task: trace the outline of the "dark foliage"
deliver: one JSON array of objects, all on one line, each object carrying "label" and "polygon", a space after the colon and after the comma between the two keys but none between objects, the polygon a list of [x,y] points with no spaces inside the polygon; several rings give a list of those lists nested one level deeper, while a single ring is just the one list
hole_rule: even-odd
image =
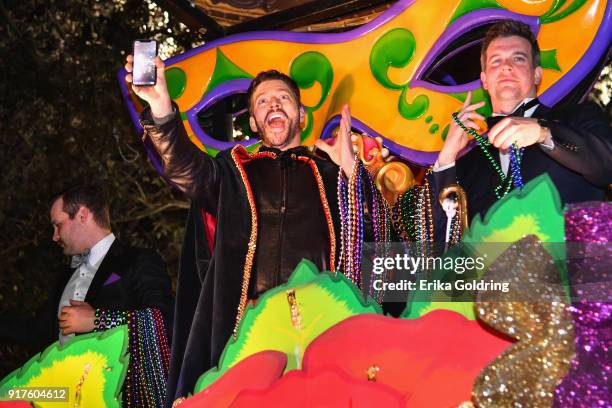
[{"label": "dark foliage", "polygon": [[[175,20],[153,4],[142,0],[105,1],[83,0],[1,0],[0,5],[0,154],[1,187],[0,206],[0,313],[31,315],[44,300],[53,277],[69,260],[51,240],[52,230],[49,221],[48,200],[51,195],[76,182],[95,181],[102,185],[110,201],[113,230],[123,241],[156,249],[167,262],[169,272],[175,277],[187,202],[164,183],[146,157],[142,144],[136,135],[121,97],[116,74],[136,38],[154,38],[161,42],[172,37],[178,53],[190,48],[196,38]],[[37,350],[29,350],[18,344],[0,344],[0,378],[21,364]]]}]

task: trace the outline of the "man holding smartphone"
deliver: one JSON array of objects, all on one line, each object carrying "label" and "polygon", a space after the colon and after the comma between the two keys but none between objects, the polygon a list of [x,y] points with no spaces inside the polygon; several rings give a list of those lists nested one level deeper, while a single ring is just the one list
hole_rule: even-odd
[{"label": "man holding smartphone", "polygon": [[[154,86],[133,86],[133,91],[150,105],[140,115],[145,137],[150,139],[161,159],[165,176],[192,201],[191,219],[184,240],[177,294],[171,363],[166,405],[171,405],[174,400],[191,393],[198,377],[217,363],[224,346],[237,327],[248,300],[256,298],[265,291],[286,282],[292,272],[302,258],[310,259],[320,270],[338,270],[337,263],[340,247],[340,204],[337,196],[339,169],[348,180],[355,171],[366,181],[367,173],[355,158],[351,142],[351,126],[348,106],[344,106],[337,141],[332,147],[319,139],[316,146],[326,152],[334,162],[312,155],[299,141],[305,115],[298,86],[289,76],[273,70],[262,72],[254,78],[247,92],[251,129],[259,134],[262,144],[258,153],[249,153],[241,146],[221,152],[214,158],[202,153],[188,138],[178,112],[169,95],[164,74],[164,63],[156,57],[157,80]],[[127,56],[126,81],[132,82],[133,56]],[[365,240],[372,241],[370,220],[366,219]],[[365,197],[372,197],[369,189],[362,189]]]}]

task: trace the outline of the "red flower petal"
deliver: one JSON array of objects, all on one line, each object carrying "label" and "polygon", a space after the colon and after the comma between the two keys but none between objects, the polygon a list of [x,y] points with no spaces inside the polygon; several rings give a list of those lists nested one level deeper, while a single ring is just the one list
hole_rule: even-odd
[{"label": "red flower petal", "polygon": [[374,370],[377,383],[389,385],[404,396],[404,405],[412,407],[451,407],[471,399],[471,392],[474,381],[479,372],[513,342],[495,334],[475,321],[468,320],[458,313],[446,310],[436,310],[418,319],[412,320],[396,319],[378,315],[366,314],[350,317],[327,330],[311,343],[304,353],[303,367],[306,371],[329,365],[338,366],[356,378],[366,379],[368,370]]},{"label": "red flower petal", "polygon": [[204,407],[228,407],[240,392],[244,390],[256,390],[268,388],[273,383],[283,374],[286,366],[286,354],[276,351],[269,350],[257,353],[241,361],[231,368],[207,388],[182,402],[179,406],[181,408]]},{"label": "red flower petal", "polygon": [[269,389],[260,391],[246,391],[240,394],[232,404],[232,408],[249,407],[290,407],[294,408],[329,407],[349,407],[353,408],[386,407],[403,407],[404,403],[401,395],[389,387],[379,383],[353,378],[338,367],[328,366],[309,371],[297,370],[291,371],[273,384]]}]

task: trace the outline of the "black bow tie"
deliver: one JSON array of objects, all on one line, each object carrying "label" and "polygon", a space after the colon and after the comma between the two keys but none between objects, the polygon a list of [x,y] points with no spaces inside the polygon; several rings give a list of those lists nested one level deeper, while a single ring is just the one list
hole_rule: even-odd
[{"label": "black bow tie", "polygon": [[524,117],[526,111],[527,111],[540,103],[538,99],[536,98],[528,102],[520,105],[510,114],[505,116],[502,115],[498,116],[491,116],[486,119],[488,129],[490,129],[506,117]]}]

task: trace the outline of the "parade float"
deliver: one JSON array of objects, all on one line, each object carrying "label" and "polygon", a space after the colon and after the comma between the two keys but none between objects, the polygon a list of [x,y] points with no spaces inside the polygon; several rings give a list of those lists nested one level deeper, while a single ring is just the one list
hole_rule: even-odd
[{"label": "parade float", "polygon": [[[383,315],[380,306],[343,275],[318,270],[308,260],[301,261],[287,283],[270,290],[246,308],[236,335],[227,343],[218,366],[201,375],[191,397],[176,402],[180,407],[231,406],[335,406],[484,407],[525,406],[533,407],[604,406],[609,403],[610,360],[607,330],[612,313],[609,280],[612,251],[608,244],[612,238],[612,206],[608,203],[579,203],[561,210],[558,194],[547,175],[526,184],[528,195],[516,190],[498,202],[483,219],[475,219],[461,244],[478,253],[489,238],[505,242],[498,255],[488,260],[480,279],[511,283],[505,292],[466,290],[416,292],[409,295],[404,311],[399,318]],[[121,386],[130,356],[126,352],[127,330],[124,325],[100,334],[81,335],[64,346],[54,344],[0,382],[1,391],[40,386],[66,388],[66,401],[36,401],[35,406],[119,406]],[[429,271],[431,279],[451,282],[459,276],[442,276],[444,271]],[[0,406],[19,407],[20,402],[3,402]],[[446,257],[459,256],[451,250]],[[557,242],[562,235],[567,244]]]},{"label": "parade float", "polygon": [[[287,283],[265,293],[245,310],[235,336],[228,342],[217,367],[201,375],[191,397],[176,402],[179,407],[222,406],[290,406],[529,407],[610,406],[610,379],[609,328],[611,319],[609,273],[612,268],[612,206],[608,203],[582,203],[562,208],[556,188],[544,175],[499,200],[484,217],[476,217],[444,257],[449,259],[481,252],[488,242],[501,243],[476,278],[513,283],[506,293],[472,290],[433,290],[410,292],[400,318],[384,315],[378,301],[341,274],[317,270],[306,260],[299,264]],[[612,39],[612,3],[604,0],[452,0],[400,0],[365,25],[339,33],[316,33],[265,31],[244,33],[220,38],[166,61],[166,79],[191,141],[210,156],[239,144],[253,151],[260,145],[246,125],[247,111],[243,98],[252,77],[270,67],[288,73],[300,86],[307,114],[301,142],[311,146],[317,138],[333,138],[342,105],[349,103],[355,130],[363,134],[355,147],[394,213],[393,225],[403,239],[421,241],[427,231],[416,231],[402,215],[405,193],[412,188],[423,188],[424,169],[433,163],[444,141],[453,112],[457,111],[471,90],[475,100],[487,102],[480,112],[487,116],[492,110],[476,73],[459,75],[460,68],[479,46],[484,30],[497,20],[511,18],[526,22],[537,36],[542,52],[543,80],[538,90],[540,101],[551,106],[578,102],[585,94],[605,63]],[[68,388],[67,406],[117,406],[129,356],[126,352],[127,331],[120,327],[99,335],[84,335],[62,348],[55,344],[0,382],[0,390],[44,384]],[[117,75],[136,130],[142,132],[138,116],[144,107],[125,82],[123,69]],[[232,127],[224,139],[212,133],[210,114],[221,105]],[[434,269],[425,271],[429,278],[452,285],[458,276]],[[152,163],[161,166],[153,150],[147,147]],[[63,406],[59,403],[36,402],[36,406]],[[0,402],[0,406],[21,406],[19,402]],[[96,405],[86,404],[87,398],[96,398]]]}]

